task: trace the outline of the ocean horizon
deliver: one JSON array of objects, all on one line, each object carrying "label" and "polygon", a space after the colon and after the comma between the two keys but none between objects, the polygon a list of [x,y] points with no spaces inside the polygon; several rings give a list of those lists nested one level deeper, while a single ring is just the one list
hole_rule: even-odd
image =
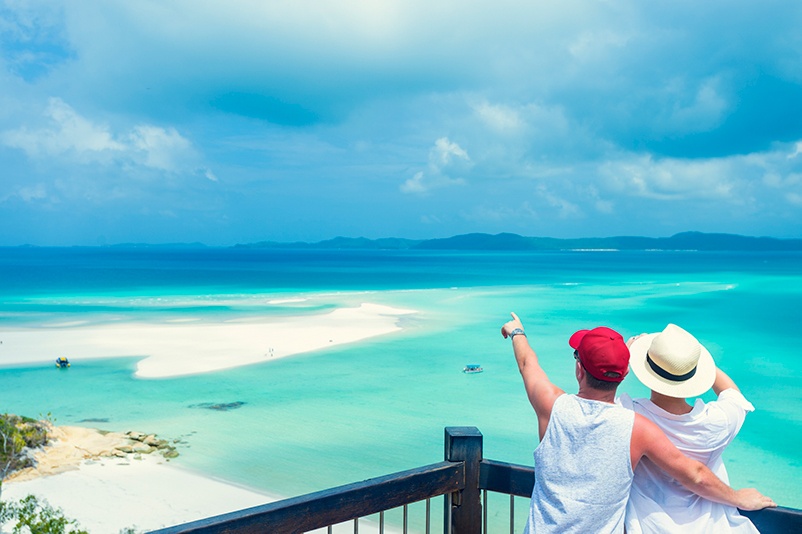
[{"label": "ocean horizon", "polygon": [[[74,365],[62,373],[49,360],[9,364],[13,347],[0,343],[0,383],[3,411],[33,417],[48,415],[59,425],[77,425],[117,431],[136,429],[180,441],[177,465],[278,496],[289,497],[441,461],[444,426],[477,426],[484,436],[484,457],[530,466],[537,441],[536,420],[525,395],[508,340],[501,338],[500,327],[514,311],[522,318],[530,340],[552,380],[569,393],[577,391],[568,339],[575,330],[604,324],[628,336],[660,330],[671,321],[696,335],[756,408],[724,456],[733,487],[756,487],[783,505],[802,509],[802,466],[797,445],[802,435],[800,360],[795,352],[800,340],[798,304],[802,301],[802,252],[603,251],[523,251],[299,250],[188,248],[19,248],[0,249],[0,334],[22,328],[47,333],[93,325],[177,323],[223,324],[257,318],[305,317],[369,303],[417,311],[399,319],[399,332],[273,361],[209,373],[158,379],[135,378],[136,363],[147,354],[87,360],[63,347]],[[649,394],[630,374],[620,388],[634,397]],[[468,362],[481,364],[485,372],[468,376],[461,371]]]}]

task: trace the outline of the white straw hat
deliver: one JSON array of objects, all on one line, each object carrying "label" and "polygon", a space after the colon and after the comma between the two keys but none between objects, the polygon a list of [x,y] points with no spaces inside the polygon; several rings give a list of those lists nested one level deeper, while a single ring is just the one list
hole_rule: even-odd
[{"label": "white straw hat", "polygon": [[644,335],[634,340],[630,347],[630,367],[641,383],[658,393],[677,398],[686,398],[700,395],[710,389],[715,380],[716,366],[711,354],[698,341],[695,337],[677,325],[669,324],[662,332]]}]

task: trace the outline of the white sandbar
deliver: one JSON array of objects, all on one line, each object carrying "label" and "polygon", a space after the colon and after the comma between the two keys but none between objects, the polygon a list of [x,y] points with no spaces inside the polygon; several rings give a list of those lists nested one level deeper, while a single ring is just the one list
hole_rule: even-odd
[{"label": "white sandbar", "polygon": [[211,323],[175,322],[152,324],[131,323],[104,325],[71,324],[66,326],[1,330],[0,365],[53,361],[60,356],[67,357],[76,366],[82,359],[129,356],[141,356],[135,375],[144,378],[161,378],[210,372],[262,362],[358,341],[399,331],[399,318],[416,311],[366,303],[354,308],[341,308],[325,314],[275,318],[256,318],[247,321]]},{"label": "white sandbar", "polygon": [[[358,341],[399,331],[399,318],[416,311],[364,303],[354,308],[341,308],[325,314],[276,318],[255,318],[247,321],[214,323],[189,321],[152,324],[133,323],[102,325],[80,322],[31,328],[0,329],[0,365],[54,362],[56,357],[67,356],[77,367],[83,359],[131,356],[141,356],[135,375],[145,378],[160,378],[210,372],[266,361]],[[139,532],[192,521],[271,502],[277,497],[204,476],[175,466],[180,459],[169,461],[157,454],[113,458],[108,454],[126,436],[77,427],[57,427],[54,431],[55,441],[37,456],[38,468],[21,473],[3,483],[3,500],[18,499],[32,493],[62,510],[91,534],[116,534],[123,528],[133,527]],[[334,532],[353,532],[353,523],[334,527]]]}]

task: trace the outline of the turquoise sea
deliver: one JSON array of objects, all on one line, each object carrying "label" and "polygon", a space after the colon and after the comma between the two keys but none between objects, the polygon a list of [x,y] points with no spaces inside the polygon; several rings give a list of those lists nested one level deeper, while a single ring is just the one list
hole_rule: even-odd
[{"label": "turquoise sea", "polygon": [[[451,252],[129,248],[0,248],[0,333],[20,327],[50,329],[74,323],[159,322],[193,319],[212,323],[249,317],[310,315],[369,302],[419,311],[402,319],[403,331],[354,344],[216,373],[155,380],[134,378],[136,357],[83,361],[76,355],[70,370],[57,371],[51,362],[9,366],[9,346],[0,344],[0,410],[32,416],[51,414],[57,424],[88,426],[117,431],[135,429],[183,440],[178,465],[281,496],[293,496],[442,460],[444,426],[477,426],[483,434],[486,458],[531,465],[536,439],[536,420],[525,396],[508,341],[501,338],[500,327],[514,310],[523,320],[530,339],[552,379],[569,392],[576,392],[572,354],[566,340],[575,330],[605,324],[627,336],[660,330],[670,321],[696,334],[756,407],[725,456],[733,486],[755,486],[783,505],[802,509],[802,410],[802,328],[802,253],[744,253],[583,251],[569,252]],[[647,394],[632,375],[622,385],[633,397]],[[481,363],[485,372],[471,376],[461,373],[465,363]],[[239,407],[227,410],[208,409],[209,405],[233,403]],[[504,517],[508,506],[505,501],[495,510]]]}]

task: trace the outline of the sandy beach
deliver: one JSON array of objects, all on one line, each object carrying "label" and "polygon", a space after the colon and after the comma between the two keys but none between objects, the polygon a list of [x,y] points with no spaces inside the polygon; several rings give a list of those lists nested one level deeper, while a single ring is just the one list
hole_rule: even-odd
[{"label": "sandy beach", "polygon": [[116,448],[131,443],[124,435],[116,433],[101,433],[95,430],[77,427],[56,427],[53,431],[54,442],[36,454],[37,467],[18,472],[3,484],[3,500],[16,500],[32,494],[63,510],[66,516],[79,522],[80,526],[93,534],[115,534],[124,528],[133,528],[138,532],[174,525],[269,502],[276,499],[265,494],[213,479],[176,467],[157,452],[146,454],[129,453],[121,457],[110,456]]},{"label": "sandy beach", "polygon": [[[155,449],[148,453],[119,453],[121,449],[141,443],[122,433],[104,432],[89,428],[64,426],[51,428],[52,443],[35,453],[36,466],[15,473],[3,483],[3,501],[19,500],[31,494],[63,511],[68,519],[78,521],[79,527],[93,534],[117,534],[125,528],[139,533],[202,519],[276,501],[279,497],[209,477],[181,468],[179,460],[168,460]],[[353,521],[333,526],[333,532],[339,534],[353,532]],[[378,527],[373,520],[360,519],[360,526],[374,530]],[[394,533],[396,529],[386,527],[385,532]],[[327,530],[323,528],[312,532],[322,534]]]},{"label": "sandy beach", "polygon": [[[142,356],[135,373],[138,378],[151,379],[205,373],[287,357],[400,331],[399,318],[415,311],[364,303],[357,307],[337,309],[325,314],[205,324],[190,322],[98,325],[68,324],[2,331],[1,365],[42,362],[46,365],[58,356],[66,356],[76,365],[83,359],[129,356]],[[115,534],[126,527],[141,532],[221,514],[274,501],[276,497],[180,468],[180,459],[169,460],[156,451],[149,454],[129,452],[132,442],[126,434],[76,427],[54,427],[51,444],[36,454],[37,467],[18,472],[3,483],[3,500],[17,499],[33,494],[64,510],[66,515],[92,534]],[[353,531],[353,525],[342,525],[334,531]]]},{"label": "sandy beach", "polygon": [[136,376],[142,378],[162,378],[211,372],[262,362],[358,341],[399,331],[399,318],[416,312],[363,302],[359,307],[338,309],[324,314],[275,318],[255,318],[244,321],[230,321],[209,324],[188,322],[145,324],[132,323],[99,325],[65,324],[2,331],[2,350],[0,354],[0,365],[54,361],[56,357],[64,356],[74,362],[84,359],[116,357],[143,357],[137,364]]}]

